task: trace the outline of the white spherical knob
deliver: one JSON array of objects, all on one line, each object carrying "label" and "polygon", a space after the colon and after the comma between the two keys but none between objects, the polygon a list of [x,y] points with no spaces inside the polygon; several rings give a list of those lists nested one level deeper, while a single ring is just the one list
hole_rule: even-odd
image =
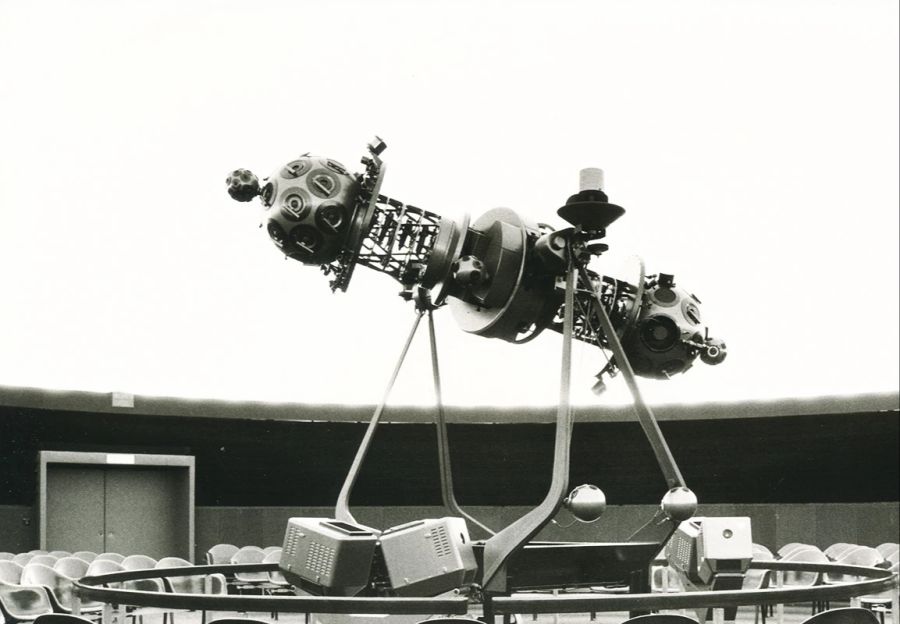
[{"label": "white spherical knob", "polygon": [[663,498],[661,502],[661,508],[669,519],[680,522],[689,519],[696,513],[698,502],[696,495],[687,487],[677,487],[668,491]]},{"label": "white spherical knob", "polygon": [[596,521],[603,513],[606,508],[606,498],[604,493],[596,486],[589,484],[584,484],[575,488],[564,501],[564,505],[569,512],[577,519],[582,522],[588,523]]}]

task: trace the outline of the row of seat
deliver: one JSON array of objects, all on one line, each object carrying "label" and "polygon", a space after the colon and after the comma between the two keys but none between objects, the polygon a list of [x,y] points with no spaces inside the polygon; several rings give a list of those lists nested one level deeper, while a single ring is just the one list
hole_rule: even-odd
[{"label": "row of seat", "polygon": [[241,547],[231,544],[225,543],[221,543],[213,546],[208,549],[205,554],[206,563],[209,565],[218,565],[239,562],[249,563],[251,559],[257,558],[260,551],[264,556],[276,551],[279,552],[282,550],[280,546],[259,547],[254,545],[248,545]]},{"label": "row of seat", "polygon": [[42,550],[33,550],[16,554],[9,552],[0,552],[0,561],[9,560],[13,561],[23,566],[37,557],[37,561],[43,563],[52,562],[60,558],[73,557],[84,560],[89,563],[96,559],[108,559],[120,561],[125,557],[117,553],[103,553],[99,554],[91,551],[83,551],[71,552],[59,550],[50,551]]},{"label": "row of seat", "polygon": [[[74,555],[57,558],[52,554],[28,553],[32,555],[23,567],[14,558],[0,560],[0,612],[8,624],[15,622],[27,622],[47,613],[69,614],[73,611],[72,596],[74,582],[82,577],[137,570],[188,567],[193,565],[188,561],[177,557],[166,557],[159,560],[143,555],[124,556],[116,553],[106,553],[102,556],[95,555],[92,561]],[[197,594],[226,595],[228,591],[226,578],[221,574],[210,574],[134,580],[110,585],[133,590]],[[175,618],[171,612],[145,608],[129,610],[129,615],[139,619],[146,613],[163,613],[164,624],[169,617]],[[81,612],[98,618],[103,605],[97,603],[81,603]]]},{"label": "row of seat", "polygon": [[[232,544],[222,543],[210,547],[205,554],[207,565],[240,564],[267,563],[276,563],[280,562],[282,551],[281,546],[271,546],[263,548],[251,545],[239,547]],[[273,572],[251,572],[235,573],[233,587],[239,594],[246,591],[257,592],[266,594],[283,593],[290,585],[279,571]]]},{"label": "row of seat", "polygon": [[[831,562],[859,566],[892,568],[896,573],[900,551],[900,543],[884,543],[875,548],[846,543],[840,543],[830,546],[823,551],[814,545],[796,542],[784,545],[774,554],[765,545],[753,544],[753,560],[758,561],[790,561],[806,563],[827,563]],[[803,587],[821,584],[836,584],[854,582],[858,577],[846,575],[826,574],[819,574],[811,572],[788,572],[783,575],[782,587]],[[652,585],[654,591],[682,591],[681,582],[676,573],[666,566],[655,566],[653,570]],[[769,571],[751,568],[744,576],[744,589],[757,589],[768,587],[773,579]]]},{"label": "row of seat", "polygon": [[[90,619],[69,614],[54,613],[39,615],[33,622],[33,624],[94,624]],[[206,624],[271,624],[271,622],[247,617],[221,617],[210,621]],[[428,620],[429,624],[439,624],[444,621],[442,620]],[[479,624],[478,621],[467,619],[465,624]]]},{"label": "row of seat", "polygon": [[[823,550],[813,545],[802,543],[790,543],[781,547],[777,553],[777,560],[810,563],[838,563],[857,566],[891,568],[897,569],[900,546],[896,543],[886,543],[874,548],[868,546],[846,543],[836,543]],[[796,585],[839,584],[853,582],[861,579],[857,576],[830,573],[820,574],[808,572],[785,573],[785,585]]]},{"label": "row of seat", "polygon": [[[897,543],[884,543],[875,548],[846,543],[834,544],[823,551],[812,545],[801,543],[792,543],[782,546],[775,554],[761,544],[753,544],[753,561],[782,561],[804,563],[839,563],[867,567],[885,567],[898,574],[898,554],[900,547]],[[830,573],[824,574],[812,572],[784,572],[779,581],[772,571],[750,568],[744,576],[743,589],[763,589],[774,586],[778,582],[784,588],[793,588],[850,583],[860,579],[856,576]],[[653,566],[651,584],[653,592],[684,592],[683,584],[677,573],[669,566]],[[860,602],[864,606],[877,612],[883,620],[884,613],[891,606],[889,593],[862,597]],[[829,607],[829,603],[812,603],[813,614]],[[763,623],[771,609],[767,607],[759,610]]]},{"label": "row of seat", "polygon": [[[156,561],[144,555],[135,555],[125,556],[119,553],[109,552],[99,554],[89,551],[80,551],[73,553],[62,551],[33,550],[28,552],[16,554],[0,551],[0,561],[11,561],[23,567],[33,563],[50,567],[72,578],[103,573],[98,570],[114,571],[110,566],[93,562],[110,561],[120,564],[125,570],[135,570],[153,568]],[[271,546],[263,548],[255,546],[238,547],[230,544],[218,544],[209,549],[206,554],[206,562],[211,565],[230,564],[279,563],[281,554],[281,546]],[[265,573],[240,573],[234,577],[238,589],[265,583],[273,584],[280,587],[287,584],[279,573],[269,575]],[[178,558],[165,558],[161,561],[174,560]],[[57,565],[58,561],[63,561],[63,565]]]}]

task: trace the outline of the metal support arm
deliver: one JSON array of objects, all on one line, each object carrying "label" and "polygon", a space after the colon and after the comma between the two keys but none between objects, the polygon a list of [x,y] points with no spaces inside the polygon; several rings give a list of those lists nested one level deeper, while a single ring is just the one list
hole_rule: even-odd
[{"label": "metal support arm", "polygon": [[651,409],[645,402],[636,381],[635,375],[610,319],[607,313],[599,292],[593,289],[588,273],[584,267],[580,267],[580,275],[585,285],[592,290],[597,301],[597,313],[610,348],[613,352],[616,361],[624,377],[633,399],[633,407],[646,436],[652,448],[669,488],[681,487],[685,486],[684,480]]},{"label": "metal support arm", "polygon": [[436,428],[438,447],[438,455],[441,483],[441,490],[443,502],[446,508],[453,514],[463,518],[478,527],[489,535],[495,535],[494,531],[464,511],[458,503],[455,497],[452,475],[448,436],[445,415],[443,407],[440,375],[438,361],[436,340],[433,315],[433,310],[429,309],[428,314],[431,357],[434,387],[436,402]]},{"label": "metal support arm", "polygon": [[381,402],[376,408],[345,479],[339,494],[335,509],[335,518],[344,522],[357,523],[349,508],[349,499],[370,446],[391,391],[401,368],[425,310],[418,309],[411,329],[386,388]]},{"label": "metal support arm", "polygon": [[483,587],[489,594],[504,593],[507,588],[505,565],[508,558],[538,533],[553,517],[559,509],[567,492],[570,460],[570,446],[572,431],[572,413],[570,403],[572,331],[576,270],[570,253],[566,281],[560,396],[556,422],[554,453],[551,484],[547,494],[541,504],[488,540],[484,549]]}]

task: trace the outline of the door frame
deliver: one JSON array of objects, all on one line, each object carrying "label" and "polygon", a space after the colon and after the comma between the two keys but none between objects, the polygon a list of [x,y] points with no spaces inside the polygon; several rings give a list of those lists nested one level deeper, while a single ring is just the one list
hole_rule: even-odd
[{"label": "door frame", "polygon": [[138,454],[128,453],[82,452],[66,451],[38,451],[39,475],[38,473],[39,501],[38,513],[39,521],[39,548],[45,549],[47,537],[47,470],[49,464],[106,465],[118,467],[141,466],[180,468],[187,470],[188,485],[186,506],[188,510],[188,559],[192,562],[195,549],[195,457],[188,455]]}]

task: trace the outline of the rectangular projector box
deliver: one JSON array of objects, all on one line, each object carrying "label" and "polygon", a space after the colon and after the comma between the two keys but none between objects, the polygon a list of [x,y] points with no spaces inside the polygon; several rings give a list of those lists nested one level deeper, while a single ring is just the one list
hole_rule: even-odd
[{"label": "rectangular projector box", "polygon": [[716,574],[728,572],[741,574],[745,572],[752,558],[752,540],[751,523],[749,517],[695,517],[681,523],[666,547],[666,556],[671,566],[687,576],[692,583],[709,584]]},{"label": "rectangular projector box", "polygon": [[379,532],[370,528],[327,518],[289,518],[279,567],[289,582],[308,588],[312,585],[321,590],[324,595],[353,596],[367,586]]},{"label": "rectangular projector box", "polygon": [[465,522],[462,518],[446,517],[416,521],[387,529],[380,538],[382,552],[392,587],[398,596],[432,596],[471,584],[475,578],[477,566]]}]

